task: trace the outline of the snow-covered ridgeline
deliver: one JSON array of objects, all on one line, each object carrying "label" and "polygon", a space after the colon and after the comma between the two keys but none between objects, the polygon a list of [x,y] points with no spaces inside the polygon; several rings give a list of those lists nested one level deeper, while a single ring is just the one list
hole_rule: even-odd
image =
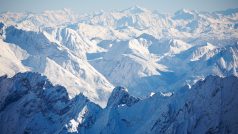
[{"label": "snow-covered ridgeline", "polygon": [[113,90],[106,107],[103,109],[89,100],[83,94],[77,95],[74,99],[69,99],[68,93],[64,87],[58,85],[54,86],[48,81],[46,77],[36,73],[27,72],[17,74],[11,78],[4,76],[0,76],[0,91],[1,95],[0,108],[0,122],[4,122],[0,127],[0,132],[12,134],[17,133],[76,133],[85,134],[96,133],[108,134],[112,133],[119,134],[123,133],[127,134],[132,133],[149,133],[153,134],[160,133],[230,133],[234,134],[238,131],[237,126],[238,120],[237,116],[238,108],[237,109],[238,101],[237,97],[238,91],[238,77],[232,76],[223,78],[216,76],[208,76],[205,80],[197,82],[193,87],[186,86],[172,93],[156,93],[143,100],[137,98],[130,95],[125,87],[117,87]]}]

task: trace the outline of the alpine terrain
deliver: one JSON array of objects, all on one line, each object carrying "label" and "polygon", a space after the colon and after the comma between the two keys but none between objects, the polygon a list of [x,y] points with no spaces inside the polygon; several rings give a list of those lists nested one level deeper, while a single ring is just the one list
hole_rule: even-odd
[{"label": "alpine terrain", "polygon": [[122,10],[102,11],[84,14],[76,13],[69,9],[57,10],[48,10],[39,13],[27,12],[0,12],[0,134],[25,134],[32,133],[61,134],[68,133],[91,134],[159,134],[209,133],[234,134],[238,132],[238,14],[238,8],[221,11],[207,12],[184,9],[169,14],[161,13],[137,6]]}]

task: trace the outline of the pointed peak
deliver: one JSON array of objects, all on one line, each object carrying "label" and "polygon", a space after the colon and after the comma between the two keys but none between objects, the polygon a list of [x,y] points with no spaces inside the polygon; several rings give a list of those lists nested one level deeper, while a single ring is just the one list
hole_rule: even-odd
[{"label": "pointed peak", "polygon": [[133,6],[125,10],[123,10],[123,12],[135,14],[144,13],[142,12],[147,12],[148,10],[137,5],[135,6]]},{"label": "pointed peak", "polygon": [[137,5],[133,6],[129,9],[134,10],[146,11],[146,9]]},{"label": "pointed peak", "polygon": [[139,101],[139,99],[129,95],[128,90],[126,88],[118,86],[119,87],[114,88],[113,91],[114,92],[112,92],[107,104],[107,107],[116,107],[120,105],[125,105],[130,106]]}]

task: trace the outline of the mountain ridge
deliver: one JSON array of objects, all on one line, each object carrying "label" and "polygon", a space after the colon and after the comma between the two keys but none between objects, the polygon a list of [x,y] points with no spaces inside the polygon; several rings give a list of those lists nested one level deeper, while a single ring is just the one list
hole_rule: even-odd
[{"label": "mountain ridge", "polygon": [[114,86],[119,85],[126,87],[133,96],[143,98],[147,96],[152,92],[169,92],[177,89],[182,86],[187,84],[192,85],[199,80],[204,78],[209,75],[215,75],[224,76],[237,75],[238,68],[237,64],[238,51],[236,46],[238,41],[237,22],[238,18],[236,9],[228,11],[233,15],[223,15],[218,12],[204,12],[185,9],[173,14],[164,14],[139,7],[128,8],[139,12],[134,13],[119,11],[102,11],[90,14],[78,14],[68,10],[62,11],[48,11],[41,13],[0,13],[0,20],[1,56],[0,75],[4,74],[13,75],[18,72],[31,71],[35,71],[47,75],[50,80],[55,84],[60,84],[66,87],[72,97],[77,94],[82,93],[87,96],[91,100],[105,106],[111,92]]},{"label": "mountain ridge", "polygon": [[54,86],[50,83],[46,77],[38,73],[28,72],[24,73],[19,73],[9,79],[6,75],[0,77],[0,90],[1,94],[0,109],[0,122],[5,122],[0,127],[0,132],[15,133],[79,133],[83,134],[94,133],[106,133],[104,134],[113,133],[185,133],[191,132],[194,133],[208,132],[227,133],[235,133],[237,130],[237,123],[238,121],[236,117],[238,100],[236,96],[238,92],[238,77],[234,76],[230,76],[224,78],[216,76],[209,76],[193,85],[192,87],[186,86],[172,93],[156,93],[144,99],[139,99],[129,95],[127,89],[120,87],[116,87],[111,95],[106,108],[102,108],[88,99],[84,95],[80,94],[70,100],[67,91],[64,87],[58,85]]}]

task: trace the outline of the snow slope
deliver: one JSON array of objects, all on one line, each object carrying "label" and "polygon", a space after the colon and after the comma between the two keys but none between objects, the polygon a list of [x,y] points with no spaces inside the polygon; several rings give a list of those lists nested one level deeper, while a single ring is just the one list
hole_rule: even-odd
[{"label": "snow slope", "polygon": [[0,48],[1,46],[0,53],[0,75],[2,75],[7,74],[12,76],[13,75],[17,72],[24,72],[28,70],[30,70],[24,66],[21,62],[21,60],[23,60],[28,56],[26,52],[24,50],[17,46],[8,44],[1,39],[0,40]]},{"label": "snow slope", "polygon": [[151,92],[166,91],[173,91],[186,84],[193,84],[209,75],[228,76],[233,75],[237,76],[237,70],[238,15],[238,9],[228,9],[224,11],[208,12],[204,12],[185,9],[180,10],[172,14],[162,14],[157,11],[151,11],[138,6],[136,6],[120,11],[115,10],[107,12],[101,11],[89,14],[77,14],[67,9],[55,11],[45,11],[41,13],[18,13],[6,12],[0,14],[0,29],[1,47],[1,55],[0,59],[1,63],[0,74],[9,74],[14,75],[15,73],[29,70],[39,72],[46,75],[55,84],[63,84],[67,89],[71,97],[81,92],[91,100],[105,106],[110,93],[113,86],[121,85],[128,88],[129,92],[138,97],[147,97]]},{"label": "snow slope", "polygon": [[[160,84],[160,78],[159,76],[161,71],[167,71],[167,68],[163,65],[156,63],[156,57],[150,53],[145,45],[141,41],[136,39],[133,39],[128,41],[116,42],[101,59],[92,60],[90,63],[105,76],[109,81],[115,85],[121,85],[129,88],[132,93],[137,95],[141,95],[147,92],[153,91]],[[139,93],[137,89],[142,89]]]},{"label": "snow slope", "polygon": [[[0,58],[5,61],[3,61],[1,65],[4,67],[1,73],[12,74],[19,72],[23,72],[27,70],[30,70],[35,72],[39,72],[46,75],[53,83],[57,84],[61,84],[67,87],[69,93],[71,98],[80,93],[80,92],[88,96],[92,100],[102,105],[102,106],[106,104],[108,97],[113,86],[99,73],[85,60],[85,53],[82,51],[71,51],[75,49],[66,44],[62,45],[59,41],[52,41],[42,32],[27,31],[19,29],[13,26],[9,26],[4,29],[5,35],[4,41],[1,41],[2,48],[0,50],[5,52],[1,54],[4,56]],[[73,42],[71,42],[75,47],[81,45]],[[21,56],[14,57],[14,54],[23,55]],[[7,52],[8,50],[10,54],[13,54],[13,56],[9,56]],[[9,63],[7,62],[13,62],[13,65]],[[8,60],[3,59],[5,56]],[[26,55],[25,57],[22,56]]]}]

